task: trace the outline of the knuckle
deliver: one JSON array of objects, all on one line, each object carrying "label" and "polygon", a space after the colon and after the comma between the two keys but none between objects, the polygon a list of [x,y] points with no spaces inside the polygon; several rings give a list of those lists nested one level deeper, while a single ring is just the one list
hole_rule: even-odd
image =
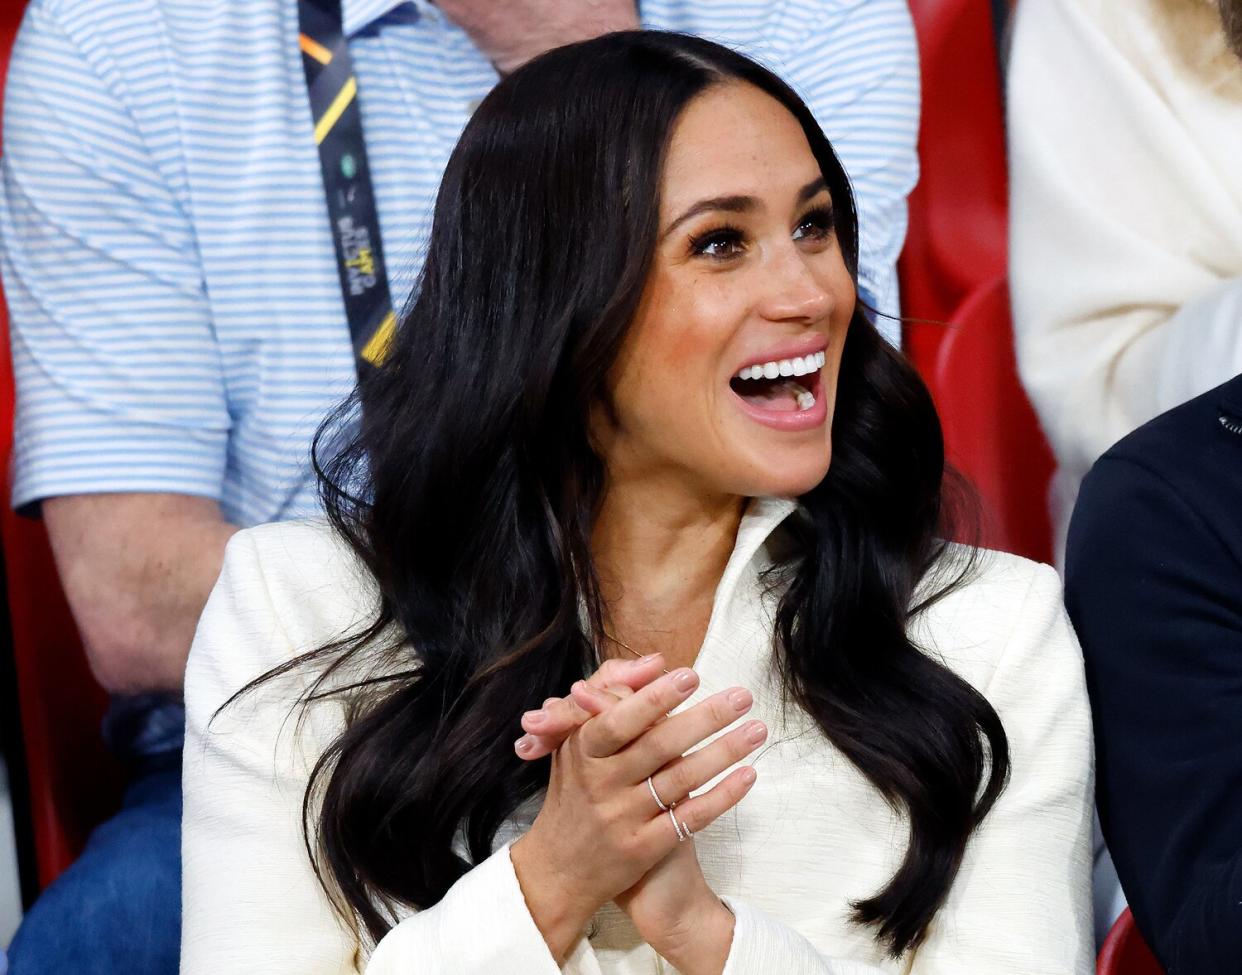
[{"label": "knuckle", "polygon": [[642,835],[638,830],[631,828],[621,832],[616,841],[616,847],[619,853],[628,858],[639,859],[644,857],[646,850],[645,841]]},{"label": "knuckle", "polygon": [[696,784],[693,771],[687,763],[681,763],[669,769],[670,788],[673,798],[679,800],[687,796]]},{"label": "knuckle", "polygon": [[663,714],[672,710],[680,701],[680,694],[670,681],[658,681],[644,689],[650,702],[658,707]]},{"label": "knuckle", "polygon": [[608,745],[615,741],[617,735],[616,720],[612,711],[606,711],[592,719],[592,723],[595,729],[594,737],[596,742],[603,745]]},{"label": "knuckle", "polygon": [[620,671],[620,661],[614,658],[611,658],[603,662],[596,672],[595,677],[602,681],[608,681],[616,679]]},{"label": "knuckle", "polygon": [[736,716],[736,712],[728,702],[722,697],[717,697],[709,701],[708,713],[714,726],[719,727],[729,724]]},{"label": "knuckle", "polygon": [[651,766],[661,767],[680,757],[668,741],[668,736],[661,727],[656,727],[645,735],[641,741],[642,755],[644,762]]}]

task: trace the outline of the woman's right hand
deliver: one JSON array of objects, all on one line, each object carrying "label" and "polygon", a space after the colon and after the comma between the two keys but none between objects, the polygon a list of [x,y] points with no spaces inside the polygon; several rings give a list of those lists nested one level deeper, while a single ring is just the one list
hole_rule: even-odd
[{"label": "woman's right hand", "polygon": [[[558,963],[563,961],[598,908],[633,886],[680,842],[672,821],[655,805],[646,780],[657,773],[675,778],[684,795],[701,787],[738,760],[725,736],[703,749],[689,766],[681,756],[746,714],[752,697],[738,688],[723,691],[678,714],[667,716],[698,688],[698,676],[684,668],[655,680],[584,722],[554,754],[546,799],[529,832],[510,847],[511,858],[530,912]],[[743,799],[754,778],[739,768],[706,792],[678,803],[677,818],[696,833]]]}]

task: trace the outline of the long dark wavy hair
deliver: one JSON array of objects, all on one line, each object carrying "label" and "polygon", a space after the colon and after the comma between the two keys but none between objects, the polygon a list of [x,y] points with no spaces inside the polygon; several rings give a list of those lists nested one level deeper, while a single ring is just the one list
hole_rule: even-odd
[{"label": "long dark wavy hair", "polygon": [[[742,82],[768,92],[799,121],[831,192],[841,249],[856,278],[857,219],[847,176],[812,114],[785,82],[748,58],[706,40],[670,33],[628,31],[550,51],[501,81],[476,110],[449,161],[437,201],[424,271],[384,363],[321,430],[315,446],[324,502],[330,521],[377,582],[378,614],[366,630],[292,661],[278,672],[312,663],[319,676],[307,697],[338,696],[348,702],[346,726],[315,766],[305,798],[308,849],[324,887],[348,918],[376,941],[391,927],[398,907],[430,908],[466,870],[490,855],[499,825],[546,785],[549,765],[519,761],[510,746],[522,711],[563,693],[599,663],[578,616],[582,604],[596,627],[606,621],[589,544],[607,479],[587,426],[647,281],[657,234],[662,166],[673,125],[688,104],[711,86]],[[835,410],[831,468],[787,525],[793,556],[784,565],[774,645],[787,693],[908,822],[909,842],[899,869],[883,889],[854,903],[853,913],[894,956],[918,944],[956,877],[966,843],[1001,791],[1009,768],[1007,740],[997,714],[977,690],[910,642],[908,623],[951,582],[928,585],[943,554],[943,436],[928,392],[905,360],[856,311],[845,343]],[[323,450],[344,428],[352,432],[344,449]]]}]

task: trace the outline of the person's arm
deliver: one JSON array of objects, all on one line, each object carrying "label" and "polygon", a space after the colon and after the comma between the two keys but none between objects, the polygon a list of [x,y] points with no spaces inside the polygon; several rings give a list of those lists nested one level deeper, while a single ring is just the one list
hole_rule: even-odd
[{"label": "person's arm", "polygon": [[[307,529],[272,526],[235,535],[228,545],[223,571],[209,599],[190,654],[185,687],[187,727],[183,769],[183,925],[181,971],[185,975],[335,975],[363,971],[370,975],[451,972],[455,975],[557,975],[562,972],[598,975],[599,968],[584,938],[561,969],[554,960],[526,906],[506,846],[465,875],[437,905],[398,923],[368,956],[354,932],[337,917],[312,868],[304,842],[302,804],[311,766],[342,727],[340,703],[326,700],[302,716],[293,710],[314,672],[296,670],[218,711],[236,691],[269,669],[357,627],[371,607],[356,594],[355,581],[323,575],[329,554]],[[287,568],[282,577],[265,572],[263,551],[274,553]],[[300,567],[315,576],[295,593],[286,578]],[[265,549],[261,540],[268,531],[277,540]]]},{"label": "person's arm", "polygon": [[[806,101],[835,147],[853,185],[858,209],[860,241],[859,296],[887,317],[901,314],[896,265],[905,240],[907,225],[907,197],[919,178],[917,147],[920,107],[920,90],[917,43],[907,4],[902,0],[869,0],[865,3],[824,3],[820,22],[799,28],[786,24],[788,36],[795,38],[792,46],[779,54],[779,71]],[[880,318],[876,326],[897,345],[900,338],[900,324],[890,318]]]},{"label": "person's arm", "polygon": [[170,137],[128,99],[135,82],[109,52],[109,25],[49,4],[31,4],[14,50],[6,90],[3,190],[0,200],[0,253],[10,314],[16,393],[13,503],[21,509],[44,503],[47,525],[64,585],[97,676],[110,691],[179,690],[193,627],[219,568],[225,540],[232,530],[219,512],[230,423],[220,362],[180,170],[165,150],[157,159],[153,146]]},{"label": "person's arm", "polygon": [[100,494],[52,498],[43,502],[42,509],[58,572],[95,677],[111,692],[180,691],[194,629],[222,564],[225,545],[236,528],[225,521],[215,500],[172,494]]},{"label": "person's arm", "polygon": [[[1242,566],[1211,523],[1189,505],[1183,493],[1143,464],[1109,454],[1096,465],[1084,483],[1072,521],[1067,554],[1067,591],[1071,615],[1082,639],[1095,718],[1099,766],[1099,809],[1106,839],[1136,920],[1160,960],[1173,973],[1234,971],[1242,954],[1242,621]],[[1230,509],[1229,531],[1236,527],[1236,507]]]},{"label": "person's arm", "polygon": [[[1238,235],[1237,170],[1215,172],[1198,147],[1216,138],[1204,118],[1188,121],[1173,98],[1195,81],[1191,67],[1179,67],[1157,32],[1173,25],[1147,24],[1141,11],[1109,4],[1048,0],[1018,6],[1008,84],[1011,185],[1011,280],[1019,371],[1061,464],[1075,481],[1116,441],[1151,418],[1242,372],[1242,239]],[[1202,111],[1222,128],[1242,121],[1242,108],[1204,88]],[[1205,4],[1185,25],[1191,32],[1200,21],[1210,30],[1216,13]],[[1150,49],[1136,50],[1138,34],[1147,36]]]}]

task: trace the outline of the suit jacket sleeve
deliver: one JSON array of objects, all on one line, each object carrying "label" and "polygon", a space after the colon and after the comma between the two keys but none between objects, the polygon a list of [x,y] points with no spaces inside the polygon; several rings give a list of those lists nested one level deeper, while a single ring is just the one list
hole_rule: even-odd
[{"label": "suit jacket sleeve", "polygon": [[1221,539],[1220,530],[1186,502],[1186,494],[1140,463],[1111,454],[1099,462],[1085,483],[1072,524],[1067,555],[1067,597],[1083,645],[1095,717],[1100,816],[1123,886],[1140,927],[1170,974],[1234,970],[1242,953],[1242,683],[1242,569]]}]

